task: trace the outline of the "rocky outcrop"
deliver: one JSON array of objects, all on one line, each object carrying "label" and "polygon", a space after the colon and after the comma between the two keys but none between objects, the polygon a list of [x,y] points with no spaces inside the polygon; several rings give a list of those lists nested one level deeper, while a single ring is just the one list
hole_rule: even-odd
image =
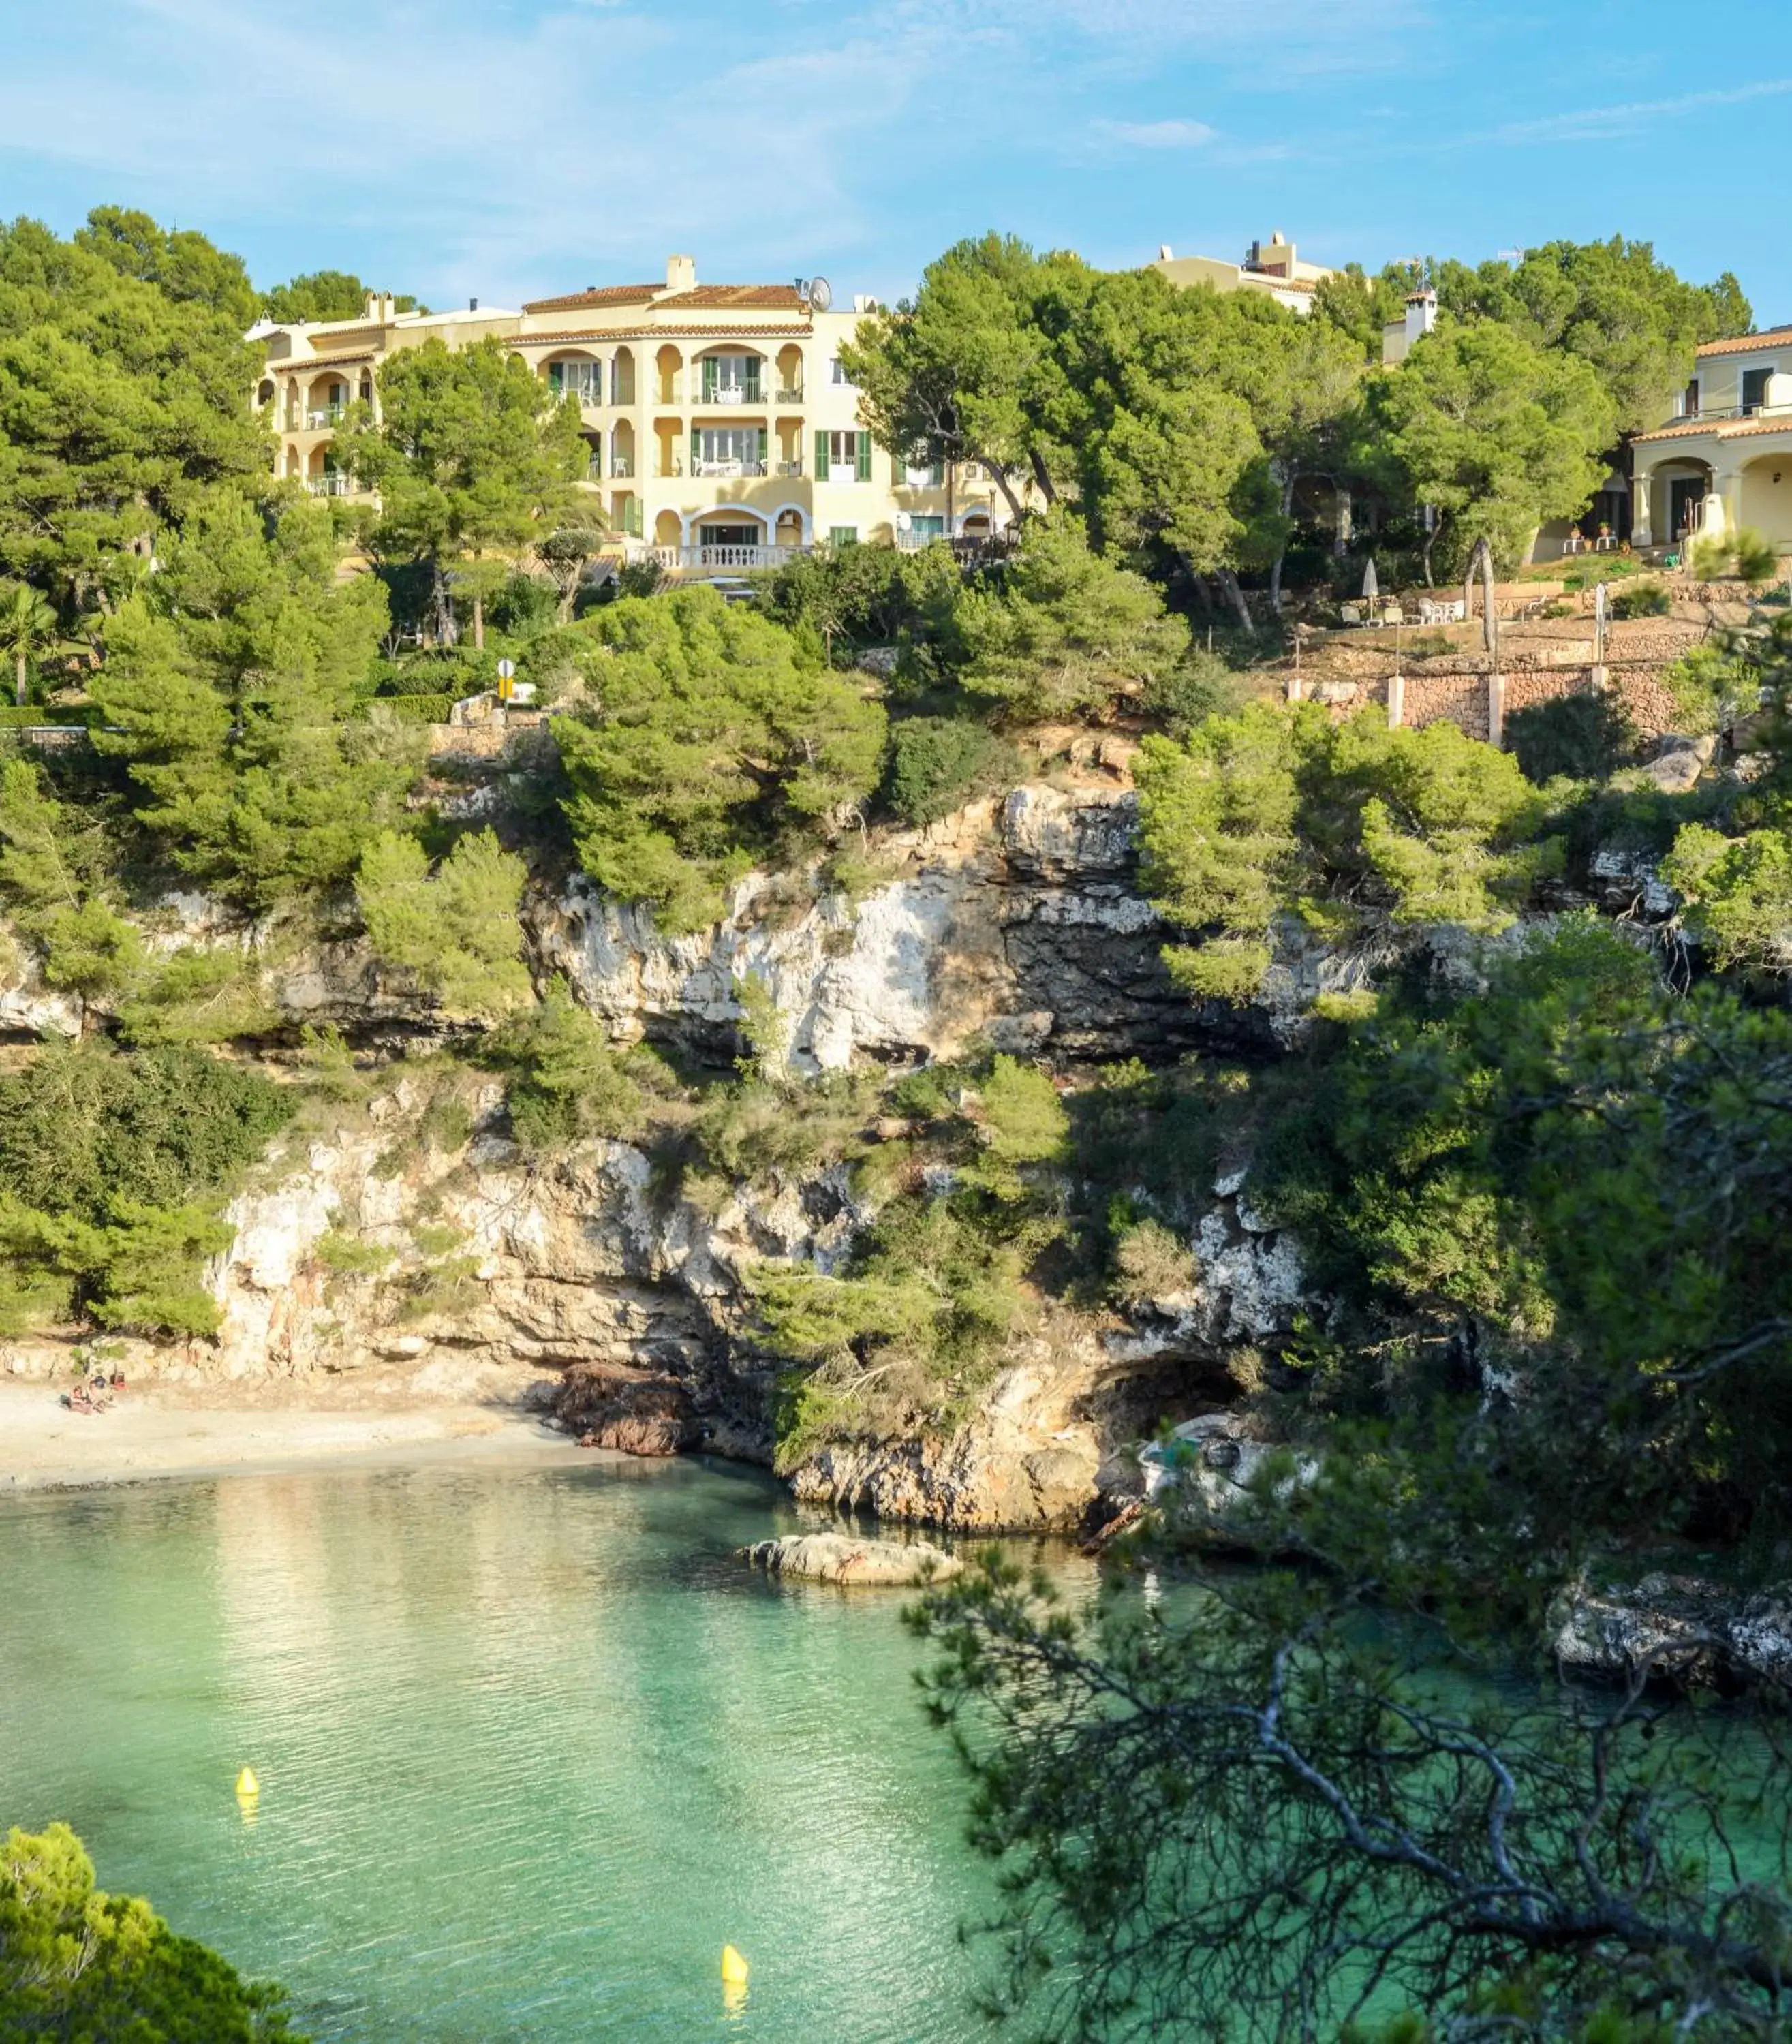
[{"label": "rocky outcrop", "polygon": [[83,1005],[79,997],[49,986],[43,978],[40,962],[33,948],[0,920],[0,1035],[30,1039],[79,1037],[83,1027]]},{"label": "rocky outcrop", "polygon": [[850,1585],[911,1586],[949,1580],[962,1573],[963,1565],[956,1558],[929,1543],[856,1539],[844,1535],[825,1533],[790,1536],[756,1543],[737,1550],[738,1557],[771,1575]]},{"label": "rocky outcrop", "polygon": [[670,1375],[652,1375],[579,1363],[568,1370],[552,1404],[552,1416],[584,1447],[600,1447],[648,1458],[675,1456],[699,1443],[702,1427],[687,1385]]},{"label": "rocky outcrop", "polygon": [[1560,1666],[1579,1673],[1606,1678],[1705,1682],[1749,1678],[1769,1681],[1782,1687],[1792,1684],[1792,1585],[1751,1594],[1697,1577],[1656,1571],[1631,1584],[1594,1585],[1584,1577],[1561,1593],[1548,1619],[1552,1649]]},{"label": "rocky outcrop", "polygon": [[736,889],[729,915],[712,929],[682,939],[660,935],[647,912],[610,901],[581,877],[531,918],[542,969],[564,974],[578,997],[621,1035],[674,1039],[709,1055],[731,1055],[740,1016],[737,982],[756,978],[769,990],[787,1028],[790,1058],[797,1069],[839,1070],[867,1055],[885,1061],[953,1056],[973,1039],[1063,1058],[1167,1056],[1195,1047],[1268,1043],[1262,1019],[1218,1003],[1194,1004],[1173,986],[1159,956],[1166,932],[1136,888],[1136,798],[1129,790],[1028,786],[969,808],[925,830],[879,838],[875,852],[893,877],[856,902],[839,892],[791,899],[767,875],[750,876]]}]

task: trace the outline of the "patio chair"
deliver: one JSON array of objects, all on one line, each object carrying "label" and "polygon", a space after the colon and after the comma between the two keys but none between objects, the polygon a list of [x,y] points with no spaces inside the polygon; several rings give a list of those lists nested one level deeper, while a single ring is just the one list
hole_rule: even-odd
[{"label": "patio chair", "polygon": [[1360,626],[1363,621],[1362,614],[1359,606],[1354,604],[1344,604],[1340,606],[1340,617],[1342,624],[1348,627]]}]

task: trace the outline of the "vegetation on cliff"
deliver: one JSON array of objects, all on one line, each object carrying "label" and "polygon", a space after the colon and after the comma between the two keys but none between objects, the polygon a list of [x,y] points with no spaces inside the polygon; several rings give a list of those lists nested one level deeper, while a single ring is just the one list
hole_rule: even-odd
[{"label": "vegetation on cliff", "polygon": [[13,1828],[0,1849],[0,2034],[11,2039],[92,2040],[96,2044],[305,2044],[288,2020],[284,1994],[271,1984],[246,1981],[219,1954],[171,1930],[143,1899],[106,1894],[96,1887],[94,1865],[72,1830],[58,1823],[37,1836]]}]

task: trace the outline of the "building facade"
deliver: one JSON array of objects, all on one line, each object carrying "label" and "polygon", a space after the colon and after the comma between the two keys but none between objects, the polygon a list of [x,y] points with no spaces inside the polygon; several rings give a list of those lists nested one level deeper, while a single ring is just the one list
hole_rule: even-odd
[{"label": "building facade", "polygon": [[674,568],[709,573],[773,564],[814,544],[874,541],[917,547],[933,539],[984,537],[1007,523],[1007,504],[975,467],[920,464],[874,444],[840,356],[871,305],[836,313],[815,285],[701,285],[691,258],[673,256],[664,282],[599,286],[506,311],[394,315],[390,298],[371,298],[364,320],[267,329],[268,359],[259,397],[280,436],[277,467],[320,494],[351,494],[330,458],[332,433],[352,401],[377,402],[379,367],[395,352],[436,337],[454,348],[495,336],[556,394],[576,402],[588,452],[585,482],[625,553]]},{"label": "building facade", "polygon": [[1318,283],[1336,273],[1323,267],[1298,261],[1296,248],[1277,230],[1267,244],[1253,241],[1242,263],[1200,256],[1176,257],[1167,244],[1160,248],[1159,258],[1151,266],[1182,288],[1207,284],[1217,290],[1252,292],[1265,295],[1301,316],[1309,314]]},{"label": "building facade", "polygon": [[1639,436],[1633,444],[1632,538],[1637,546],[1670,546],[1752,528],[1786,553],[1792,553],[1792,325],[1708,344],[1698,352],[1694,377],[1675,401],[1675,416],[1655,431]]}]

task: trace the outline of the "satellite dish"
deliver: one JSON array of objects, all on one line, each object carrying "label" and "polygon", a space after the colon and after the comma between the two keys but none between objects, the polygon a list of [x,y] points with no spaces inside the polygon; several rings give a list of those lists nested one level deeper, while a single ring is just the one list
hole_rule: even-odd
[{"label": "satellite dish", "polygon": [[912,516],[908,511],[898,511],[896,521],[898,530],[906,532],[912,529]]},{"label": "satellite dish", "polygon": [[825,277],[817,277],[809,282],[807,295],[810,306],[815,312],[824,313],[829,309],[832,301],[831,286]]}]

